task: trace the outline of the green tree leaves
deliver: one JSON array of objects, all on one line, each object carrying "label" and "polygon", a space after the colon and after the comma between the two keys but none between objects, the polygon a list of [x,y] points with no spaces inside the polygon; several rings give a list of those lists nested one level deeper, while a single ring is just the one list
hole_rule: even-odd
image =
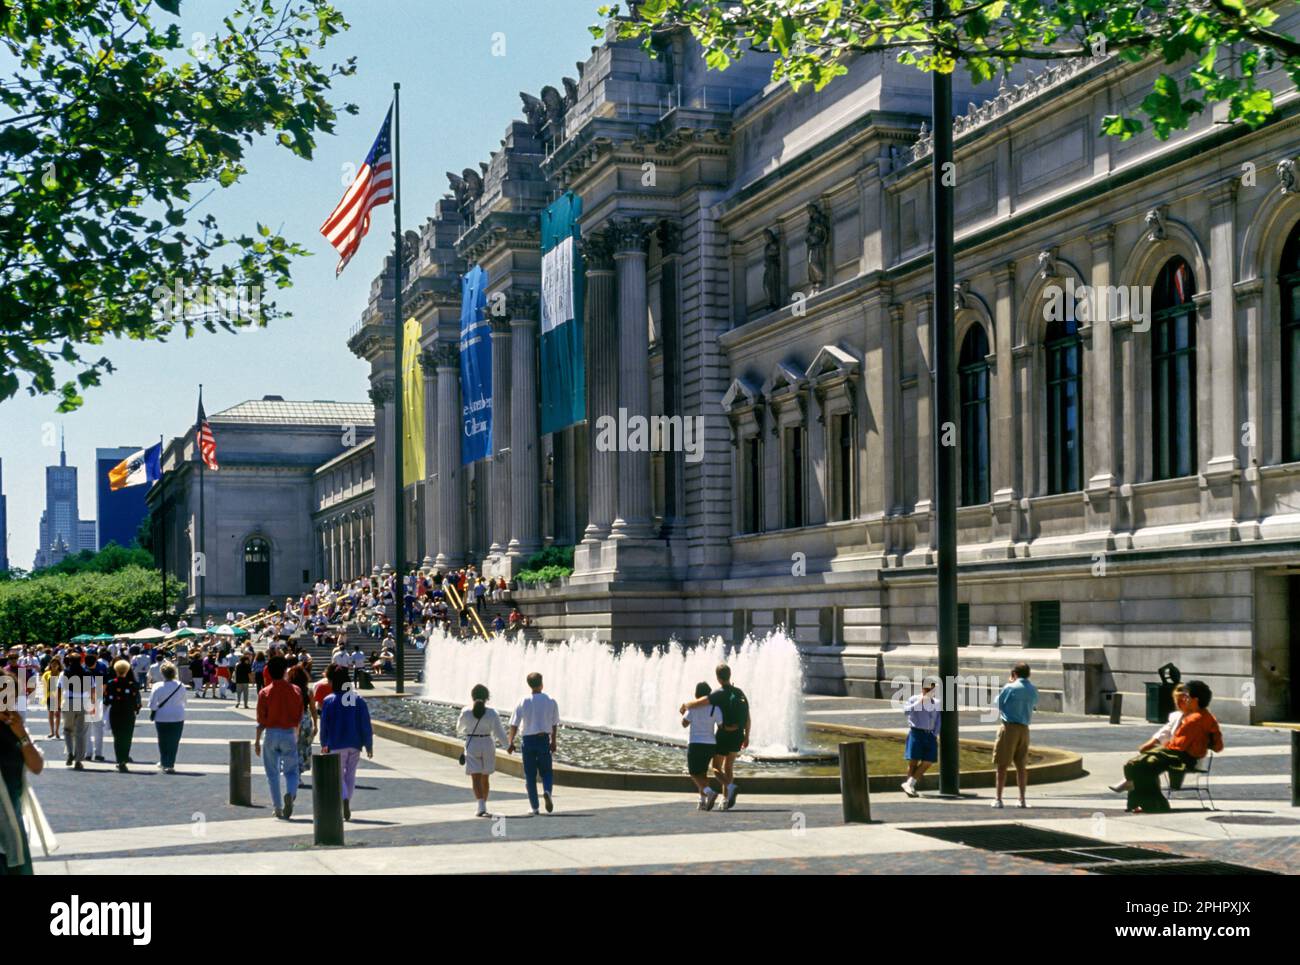
[{"label": "green tree leaves", "polygon": [[[157,622],[162,602],[161,577],[157,571],[133,564],[112,572],[48,573],[11,581],[0,581],[0,647],[28,644],[65,642],[77,634],[120,633],[131,632]],[[168,577],[168,599],[176,602],[184,591],[184,585],[173,577]]]},{"label": "green tree leaves", "polygon": [[[79,407],[84,390],[113,370],[109,358],[91,350],[110,337],[163,341],[178,328],[188,337],[199,329],[237,331],[248,319],[161,313],[153,291],[176,286],[265,292],[291,285],[290,265],[308,250],[274,233],[228,235],[211,215],[194,220],[195,198],[235,183],[245,173],[244,154],[257,137],[271,136],[296,156],[311,158],[317,134],[333,132],[337,114],[328,97],[333,80],[354,72],[354,62],[319,66],[309,56],[348,24],[327,0],[223,0],[231,9],[219,33],[198,43],[185,39],[173,19],[181,0],[105,4],[90,0],[28,0],[0,6],[0,43],[18,66],[0,87],[0,402],[26,387],[32,395],[57,394],[61,412]],[[273,302],[261,301],[261,322],[280,314]]]}]

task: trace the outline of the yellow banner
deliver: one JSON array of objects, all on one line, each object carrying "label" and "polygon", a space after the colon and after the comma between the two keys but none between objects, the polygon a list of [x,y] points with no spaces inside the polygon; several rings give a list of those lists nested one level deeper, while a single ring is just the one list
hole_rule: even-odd
[{"label": "yellow banner", "polygon": [[424,375],[420,360],[421,349],[420,342],[422,325],[415,319],[406,319],[403,332],[403,414],[403,482],[409,484],[424,480],[426,472],[425,453],[425,404]]}]

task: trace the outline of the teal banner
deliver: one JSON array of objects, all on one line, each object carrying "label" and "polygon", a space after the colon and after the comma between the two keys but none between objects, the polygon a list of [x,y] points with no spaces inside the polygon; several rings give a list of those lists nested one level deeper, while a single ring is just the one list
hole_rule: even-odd
[{"label": "teal banner", "polygon": [[583,320],[584,271],[578,245],[578,221],[582,208],[581,198],[567,191],[541,214],[542,278],[539,357],[541,414],[540,433],[553,433],[585,419],[585,374]]}]

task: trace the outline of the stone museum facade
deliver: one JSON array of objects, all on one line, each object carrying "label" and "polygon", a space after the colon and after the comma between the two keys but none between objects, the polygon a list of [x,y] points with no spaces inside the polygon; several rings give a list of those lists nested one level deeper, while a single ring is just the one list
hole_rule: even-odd
[{"label": "stone museum facade", "polygon": [[[632,44],[605,41],[559,85],[523,96],[524,118],[508,122],[499,149],[467,165],[421,230],[408,232],[405,310],[423,324],[427,478],[408,481],[406,543],[411,561],[447,566],[481,560],[489,573],[513,574],[537,547],[575,545],[575,572],[565,585],[516,595],[552,638],[589,631],[614,641],[659,642],[718,634],[733,641],[784,624],[805,650],[808,690],[888,695],[893,676],[936,665],[933,447],[959,446],[959,613],[963,673],[1003,673],[1019,657],[1030,660],[1048,708],[1103,712],[1112,691],[1129,694],[1128,713],[1140,712],[1143,687],[1167,661],[1214,687],[1216,712],[1227,721],[1296,718],[1291,682],[1300,649],[1300,195],[1293,162],[1300,152],[1300,104],[1281,70],[1271,76],[1278,116],[1255,131],[1210,111],[1164,142],[1146,131],[1127,141],[1098,136],[1101,116],[1138,105],[1157,69],[1100,57],[1023,71],[983,88],[956,78],[956,291],[932,291],[928,75],[867,55],[820,93],[769,84],[770,61],[750,54],[725,73],[707,72],[691,38],[664,38],[654,59]],[[539,212],[564,190],[582,197],[588,421],[555,434],[538,435]],[[459,273],[478,263],[509,310],[493,320],[494,452],[488,461],[460,465]],[[370,363],[375,412],[375,561],[392,556],[392,259],[348,347]],[[593,444],[595,419],[619,413],[701,419],[699,459],[676,452],[608,451]],[[960,419],[940,440],[932,436],[931,324],[937,297],[955,299]]]}]

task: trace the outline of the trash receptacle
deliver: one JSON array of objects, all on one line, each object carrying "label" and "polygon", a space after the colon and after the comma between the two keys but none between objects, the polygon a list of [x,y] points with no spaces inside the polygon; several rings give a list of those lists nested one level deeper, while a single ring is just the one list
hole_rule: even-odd
[{"label": "trash receptacle", "polygon": [[1166,722],[1170,714],[1174,711],[1173,690],[1180,681],[1180,670],[1174,665],[1170,663],[1158,668],[1159,682],[1146,682],[1146,721],[1159,724]]}]

